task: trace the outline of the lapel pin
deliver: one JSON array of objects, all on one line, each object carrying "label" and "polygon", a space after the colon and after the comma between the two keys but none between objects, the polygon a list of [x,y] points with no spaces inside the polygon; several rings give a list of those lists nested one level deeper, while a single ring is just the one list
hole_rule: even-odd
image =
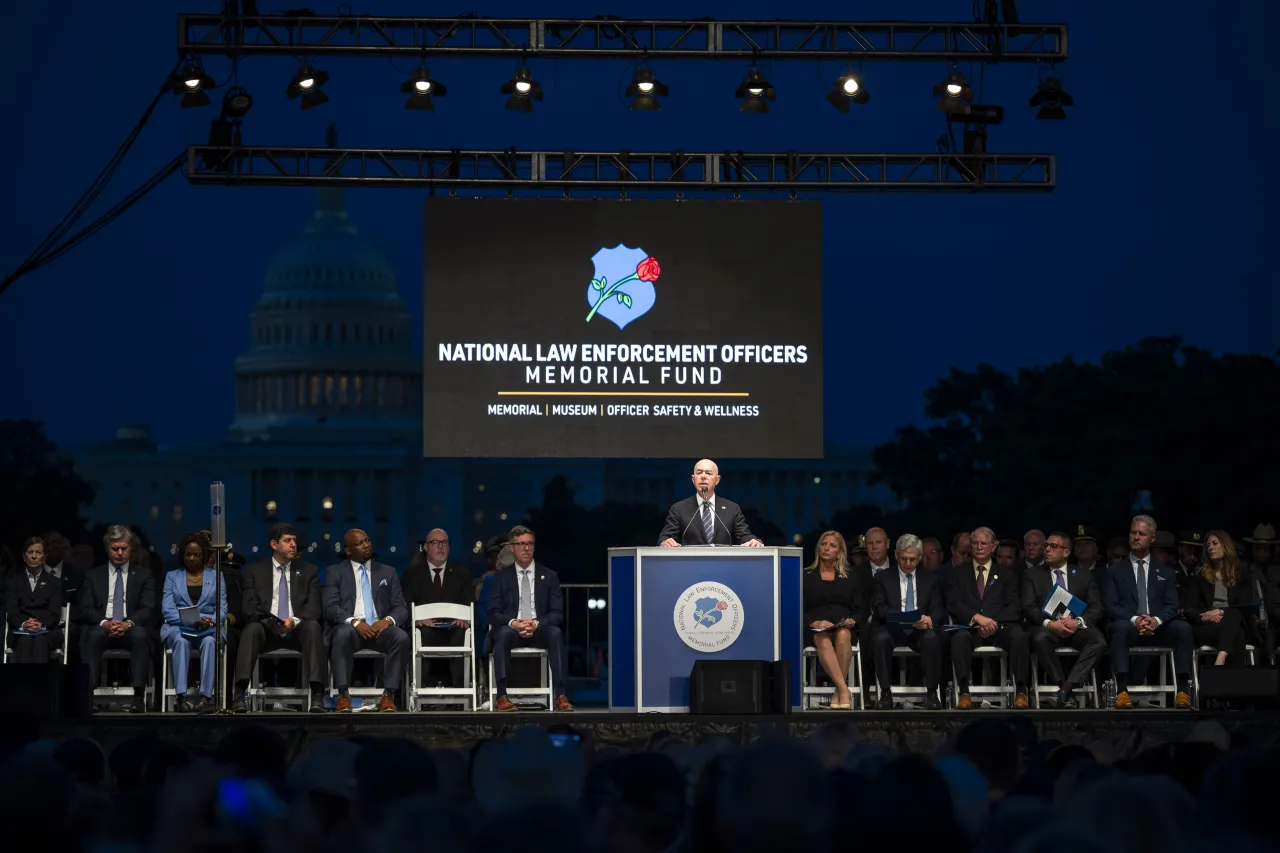
[{"label": "lapel pin", "polygon": [[543,575],[538,579],[545,580],[545,575]]}]

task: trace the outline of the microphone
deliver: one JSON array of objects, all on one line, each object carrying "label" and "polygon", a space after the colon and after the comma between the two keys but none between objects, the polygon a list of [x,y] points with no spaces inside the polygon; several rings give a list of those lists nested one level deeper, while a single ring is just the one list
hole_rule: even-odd
[{"label": "microphone", "polygon": [[685,545],[685,535],[687,531],[693,522],[698,516],[700,512],[696,511],[691,517],[684,530],[682,530],[680,539],[681,545]]},{"label": "microphone", "polygon": [[715,518],[726,531],[729,537],[729,543],[731,546],[735,544],[733,541],[733,535],[727,526],[715,511],[713,505],[713,515]]},{"label": "microphone", "polygon": [[210,530],[212,547],[216,549],[224,548],[226,544],[226,537],[224,503],[225,498],[224,485],[221,481],[216,481],[211,484],[210,490],[211,504],[211,523]]}]

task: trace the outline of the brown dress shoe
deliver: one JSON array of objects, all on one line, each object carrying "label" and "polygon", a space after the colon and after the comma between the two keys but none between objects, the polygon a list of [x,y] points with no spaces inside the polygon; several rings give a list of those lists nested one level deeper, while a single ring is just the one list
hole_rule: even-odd
[{"label": "brown dress shoe", "polygon": [[1026,694],[1022,693],[1018,693],[1015,699],[1014,708],[1018,710],[1025,710],[1029,708],[1029,702]]},{"label": "brown dress shoe", "polygon": [[498,712],[512,712],[518,710],[516,705],[505,695],[497,698],[494,703],[494,710]]},{"label": "brown dress shoe", "polygon": [[335,711],[339,713],[350,713],[352,710],[349,694],[340,694],[337,701]]},{"label": "brown dress shoe", "polygon": [[392,693],[385,689],[380,699],[379,708],[379,712],[395,712],[399,711]]},{"label": "brown dress shoe", "polygon": [[1132,709],[1133,705],[1132,701],[1127,691],[1123,691],[1118,693],[1115,699],[1115,709]]},{"label": "brown dress shoe", "polygon": [[555,698],[554,711],[559,712],[571,712],[575,710],[575,708],[567,698],[567,696],[562,695]]},{"label": "brown dress shoe", "polygon": [[973,705],[971,697],[969,693],[960,693],[956,706],[958,710],[968,710],[973,708]]},{"label": "brown dress shoe", "polygon": [[1189,696],[1186,692],[1180,691],[1176,693],[1175,702],[1175,708],[1183,710],[1188,710],[1192,708],[1192,704]]}]

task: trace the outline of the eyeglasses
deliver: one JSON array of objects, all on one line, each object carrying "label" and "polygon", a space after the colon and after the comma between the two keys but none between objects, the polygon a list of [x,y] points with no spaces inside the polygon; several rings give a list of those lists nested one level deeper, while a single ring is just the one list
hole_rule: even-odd
[{"label": "eyeglasses", "polygon": [[425,544],[429,546],[445,546],[449,545],[449,540],[440,540],[427,540]]},{"label": "eyeglasses", "polygon": [[509,545],[514,549],[518,548],[523,549],[533,549],[535,542],[514,542]]},{"label": "eyeglasses", "polygon": [[1046,550],[1067,550],[1067,546],[1062,544],[1055,543],[1049,542],[1044,546]]}]

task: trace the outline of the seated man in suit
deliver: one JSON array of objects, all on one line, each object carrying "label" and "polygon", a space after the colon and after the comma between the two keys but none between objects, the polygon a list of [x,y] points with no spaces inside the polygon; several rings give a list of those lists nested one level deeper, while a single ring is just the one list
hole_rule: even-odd
[{"label": "seated man in suit", "polygon": [[[475,587],[469,571],[464,567],[448,562],[450,544],[447,532],[437,528],[430,531],[423,543],[423,559],[410,566],[406,571],[403,583],[404,592],[411,611],[415,605],[442,603],[471,606],[475,599]],[[460,646],[464,644],[466,631],[471,627],[469,620],[456,619],[447,627],[436,627],[434,620],[423,619],[414,623],[424,646]],[[465,662],[461,657],[448,660],[451,687],[463,687],[463,668]],[[429,663],[445,663],[441,659]]]},{"label": "seated man in suit", "polygon": [[148,630],[155,615],[156,595],[151,567],[130,564],[132,531],[122,525],[110,525],[103,538],[109,562],[90,570],[82,582],[77,610],[81,624],[81,658],[89,667],[90,682],[95,688],[99,683],[103,653],[108,647],[129,649],[130,654],[130,673],[134,696],[127,710],[136,713],[146,712],[144,694],[151,671],[151,645]]},{"label": "seated man in suit", "polygon": [[661,547],[676,547],[682,545],[743,545],[760,547],[764,544],[752,534],[739,505],[715,495],[715,490],[721,479],[717,464],[707,458],[697,462],[691,479],[697,494],[672,504],[658,539]]},{"label": "seated man in suit", "polygon": [[[939,697],[942,656],[941,622],[944,617],[944,609],[936,575],[929,571],[917,571],[923,552],[922,540],[911,534],[904,534],[896,543],[897,568],[876,573],[872,581],[872,607],[876,625],[871,634],[879,696],[876,707],[880,710],[893,709],[893,698],[891,690],[891,657],[894,646],[908,646],[921,654],[923,660],[925,685],[928,691],[925,707],[930,710],[942,709]],[[919,618],[909,625],[890,620],[891,614],[918,612]]]},{"label": "seated man in suit", "polygon": [[950,639],[953,665],[956,673],[957,709],[971,709],[972,701],[969,691],[973,649],[981,645],[997,646],[1007,652],[1015,684],[1015,709],[1028,709],[1026,686],[1031,672],[1028,636],[1021,626],[1022,613],[1019,590],[1012,570],[992,565],[997,540],[991,528],[979,527],[971,533],[971,561],[956,566],[948,575],[944,597],[953,623],[971,629],[953,631]]},{"label": "seated man in suit", "polygon": [[[1022,581],[1022,604],[1030,630],[1030,643],[1042,668],[1059,688],[1053,700],[1057,708],[1078,707],[1071,691],[1076,687],[1088,683],[1090,676],[1106,648],[1106,642],[1100,629],[1102,608],[1098,587],[1091,571],[1068,564],[1072,542],[1066,534],[1055,532],[1049,535],[1044,546],[1045,561],[1039,565],[1026,567]],[[1058,618],[1049,618],[1042,608],[1055,586],[1062,587],[1085,604],[1084,612],[1078,614],[1067,611]],[[1056,649],[1069,647],[1079,652],[1069,675],[1065,676]]]},{"label": "seated man in suit", "polygon": [[574,711],[566,695],[565,646],[560,626],[563,622],[562,595],[556,573],[533,559],[535,535],[527,526],[519,525],[510,530],[509,541],[515,560],[513,565],[495,574],[488,607],[488,618],[491,634],[496,697],[494,711],[513,711],[517,708],[506,694],[507,676],[513,647],[534,647],[547,649],[553,682],[554,711]]},{"label": "seated man in suit", "polygon": [[329,624],[326,635],[330,653],[333,681],[338,691],[337,712],[351,712],[349,685],[356,650],[372,649],[385,654],[384,685],[379,711],[393,712],[398,710],[394,694],[401,686],[410,650],[409,636],[401,626],[409,621],[399,579],[393,567],[372,561],[372,546],[367,534],[363,530],[352,529],[343,536],[348,559],[327,568],[324,586],[325,615]]},{"label": "seated man in suit", "polygon": [[[15,569],[5,578],[0,578],[0,584],[4,584],[3,603],[8,630],[0,635],[0,642],[8,642],[12,652],[9,662],[42,664],[50,662],[53,651],[61,647],[62,633],[60,626],[63,602],[63,589],[61,580],[48,571],[45,561],[45,541],[39,537],[31,537],[24,544],[23,554],[25,569]],[[9,630],[14,632],[6,638]]]},{"label": "seated man in suit", "polygon": [[1130,669],[1129,648],[1136,645],[1149,645],[1173,647],[1177,684],[1175,706],[1181,709],[1190,709],[1190,678],[1193,650],[1193,633],[1190,625],[1177,617],[1180,603],[1178,590],[1173,568],[1153,561],[1151,551],[1157,530],[1155,521],[1150,515],[1136,515],[1131,522],[1128,557],[1108,567],[1102,578],[1101,591],[1110,649],[1110,660],[1116,681],[1116,709],[1133,708],[1128,691]]},{"label": "seated man in suit", "polygon": [[321,622],[322,606],[318,567],[298,558],[297,532],[290,523],[276,523],[269,531],[270,558],[244,566],[242,596],[244,621],[236,663],[236,687],[231,711],[244,714],[248,710],[245,694],[259,656],[265,651],[290,649],[302,653],[301,679],[310,689],[309,710],[315,714],[323,711],[322,695],[326,678],[326,666],[323,627]]}]

